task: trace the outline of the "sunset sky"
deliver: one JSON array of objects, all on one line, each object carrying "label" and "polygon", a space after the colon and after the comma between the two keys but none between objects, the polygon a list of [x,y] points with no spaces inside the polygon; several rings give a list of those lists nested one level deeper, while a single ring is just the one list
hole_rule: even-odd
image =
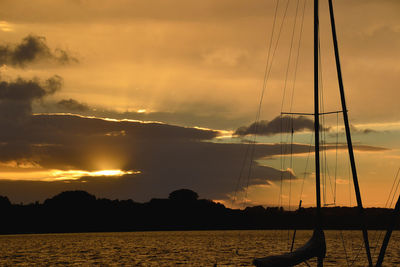
[{"label": "sunset sky", "polygon": [[[293,143],[290,134],[280,132],[280,111],[313,113],[313,39],[312,0],[306,0],[271,0],[149,0],[145,1],[135,0],[1,0],[0,6],[0,193],[16,203],[40,201],[66,190],[84,190],[101,197],[147,201],[154,197],[167,197],[171,191],[182,188],[192,189],[202,197],[220,201],[228,206],[255,205],[297,205],[302,191],[304,205],[311,206],[315,204],[313,155],[308,153],[312,139],[312,117],[295,117]],[[400,163],[400,107],[398,103],[400,78],[400,0],[335,0],[334,5],[344,81],[362,195],[365,206],[384,206]],[[355,196],[349,180],[349,165],[345,147],[341,114],[325,116],[323,123],[326,146],[322,153],[327,159],[323,166],[324,204],[355,205]],[[320,14],[322,99],[324,112],[340,110],[340,106],[329,21],[327,1],[321,0]],[[261,125],[254,149],[252,170],[242,163],[252,151],[246,143],[254,138],[251,125],[255,122],[268,57],[270,70],[260,113]],[[277,10],[272,45],[269,49],[275,10]]]}]

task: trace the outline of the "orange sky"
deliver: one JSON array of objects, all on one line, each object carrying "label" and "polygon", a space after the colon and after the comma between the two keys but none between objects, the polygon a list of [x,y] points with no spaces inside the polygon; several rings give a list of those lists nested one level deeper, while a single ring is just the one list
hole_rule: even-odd
[{"label": "orange sky", "polygon": [[[2,129],[7,129],[0,137],[3,150],[0,154],[0,194],[9,196],[12,202],[42,200],[62,190],[84,189],[99,196],[145,201],[152,197],[166,197],[170,191],[184,187],[197,191],[201,197],[223,200],[227,203],[234,194],[245,149],[238,138],[226,138],[237,128],[250,125],[254,121],[262,85],[276,1],[248,1],[230,0],[212,1],[162,0],[136,1],[120,0],[112,1],[98,0],[50,1],[2,0],[0,6],[0,79],[6,83],[0,88],[5,92],[0,103]],[[370,146],[365,150],[356,150],[356,156],[362,193],[366,206],[383,206],[398,168],[399,148],[398,136],[400,125],[398,95],[400,51],[400,5],[398,1],[336,0],[335,9],[345,88],[355,144]],[[287,68],[288,74],[283,111],[290,110],[291,91],[294,87],[293,111],[312,112],[312,1],[279,1],[276,26],[281,24],[287,4],[287,13],[282,29],[261,111],[261,119],[270,121],[280,114]],[[277,143],[282,140],[279,133],[260,137],[255,172],[250,175],[250,187],[247,194],[249,204],[286,205],[298,202],[310,134],[306,130],[293,140],[299,144],[292,166],[282,163]],[[330,37],[327,1],[321,1],[321,23],[322,75],[325,111],[338,110],[340,106]],[[338,162],[336,199],[338,205],[351,205],[349,192],[346,156],[340,152],[342,162]],[[40,45],[37,56],[16,61],[17,48],[29,34]],[[313,170],[310,164],[304,188],[304,204],[313,205]],[[289,198],[289,182],[285,181],[282,188],[283,199],[279,201],[280,175],[288,175],[287,167],[292,169],[295,177]],[[336,116],[326,118],[326,126],[330,128],[326,142],[335,142]],[[331,148],[328,153],[331,175],[336,155]],[[304,25],[299,49],[300,24],[305,2]],[[326,202],[333,202],[332,188],[327,186]],[[293,26],[296,21],[292,54],[289,58]],[[296,81],[294,84],[294,63],[299,50]],[[61,181],[70,173],[76,180]],[[33,82],[29,84],[16,81],[17,77]],[[54,115],[60,113],[75,114],[82,117]],[[142,124],[134,120],[159,122]],[[111,175],[95,175],[104,170],[114,170],[101,173]],[[341,127],[339,141],[344,140]],[[12,94],[12,90],[20,92],[17,97]],[[114,119],[104,121],[95,118]]]}]

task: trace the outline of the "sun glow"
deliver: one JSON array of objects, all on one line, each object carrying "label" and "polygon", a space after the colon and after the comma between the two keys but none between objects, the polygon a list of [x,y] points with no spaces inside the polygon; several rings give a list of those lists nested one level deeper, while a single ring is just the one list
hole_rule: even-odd
[{"label": "sun glow", "polygon": [[0,21],[0,30],[4,32],[10,32],[14,31],[13,26],[9,23],[6,21]]},{"label": "sun glow", "polygon": [[103,177],[116,178],[121,177],[125,175],[139,174],[142,172],[133,170],[125,171],[116,169],[106,170],[93,171],[75,170],[64,170],[52,169],[48,170],[38,169],[31,169],[31,171],[25,169],[18,171],[11,171],[9,170],[0,172],[0,180],[41,181],[46,181],[50,182],[55,181],[65,181],[78,180],[82,178],[89,177]]},{"label": "sun glow", "polygon": [[133,171],[129,171],[125,172],[120,170],[103,170],[101,171],[92,172],[91,175],[92,176],[121,176],[127,174],[133,174]]},{"label": "sun glow", "polygon": [[83,177],[97,177],[101,176],[118,177],[125,175],[132,174],[138,174],[141,172],[139,171],[133,171],[111,170],[105,170],[89,172],[90,171],[74,170],[65,171],[59,170],[55,170],[50,174],[52,175],[54,180],[75,180],[79,179]]}]

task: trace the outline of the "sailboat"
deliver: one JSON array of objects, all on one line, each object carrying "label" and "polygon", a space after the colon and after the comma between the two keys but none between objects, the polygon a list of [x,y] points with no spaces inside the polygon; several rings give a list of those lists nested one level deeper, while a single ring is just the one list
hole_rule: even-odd
[{"label": "sailboat", "polygon": [[[279,255],[275,255],[254,259],[253,263],[255,266],[266,267],[294,266],[307,261],[312,258],[317,258],[317,266],[322,267],[326,253],[326,245],[322,221],[323,216],[321,207],[320,142],[319,138],[320,126],[319,122],[320,116],[327,113],[320,113],[319,106],[319,15],[319,0],[314,0],[314,56],[314,115],[314,133],[315,164],[316,204],[315,226],[311,239],[301,247],[294,251]],[[329,4],[329,10],[332,35],[335,59],[337,75],[339,87],[341,104],[341,110],[339,111],[343,116],[344,126],[351,169],[358,210],[362,222],[360,226],[362,230],[365,251],[369,267],[373,266],[370,249],[368,234],[364,218],[365,217],[358,180],[354,156],[352,141],[344,91],[336,30],[332,0],[328,0]],[[383,242],[376,266],[378,267],[382,265],[386,249],[394,226],[395,218],[393,218],[393,223],[389,226]],[[398,216],[400,209],[400,196],[393,213],[393,217]]]}]

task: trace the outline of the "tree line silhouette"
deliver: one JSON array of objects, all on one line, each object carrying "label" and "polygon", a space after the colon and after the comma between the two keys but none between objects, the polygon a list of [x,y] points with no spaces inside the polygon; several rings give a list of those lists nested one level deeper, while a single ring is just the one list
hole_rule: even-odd
[{"label": "tree line silhouette", "polygon": [[[33,233],[101,232],[118,231],[176,230],[210,230],[233,229],[312,229],[314,225],[314,218],[315,208],[301,208],[295,211],[287,211],[282,208],[255,206],[242,209],[231,209],[207,199],[198,199],[198,193],[188,189],[181,189],[172,192],[167,199],[153,199],[145,203],[139,203],[132,200],[113,200],[102,198],[98,198],[84,191],[66,191],[46,200],[42,203],[22,204],[12,204],[7,197],[0,196],[0,208],[1,212],[0,234]],[[360,222],[356,207],[328,207],[323,209],[323,225],[325,229],[360,229]],[[367,229],[385,229],[392,217],[392,209],[376,208],[366,208]]]}]

